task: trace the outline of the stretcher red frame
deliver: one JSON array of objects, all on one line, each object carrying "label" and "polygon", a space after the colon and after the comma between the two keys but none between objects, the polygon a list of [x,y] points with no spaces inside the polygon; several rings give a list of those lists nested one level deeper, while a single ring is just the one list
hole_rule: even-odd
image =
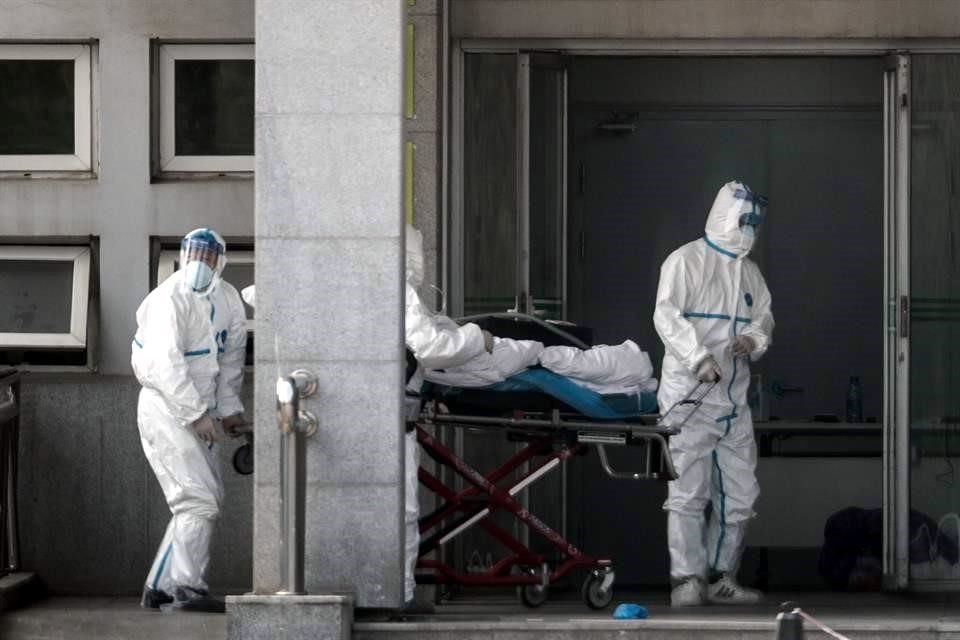
[{"label": "stretcher red frame", "polygon": [[[515,411],[505,417],[445,414],[437,411],[438,403],[430,400],[425,406],[415,427],[420,447],[440,466],[451,470],[465,482],[464,488],[456,490],[422,467],[418,471],[418,482],[440,498],[440,506],[419,520],[421,540],[417,565],[417,582],[480,586],[517,586],[521,602],[534,608],[546,601],[548,587],[579,567],[589,571],[580,590],[584,600],[590,608],[603,609],[611,600],[615,574],[612,560],[585,553],[529,511],[516,497],[521,491],[592,445],[598,449],[605,472],[613,478],[637,480],[671,480],[677,476],[669,455],[668,438],[678,432],[678,428],[659,425],[658,415],[643,416],[640,422],[597,422],[554,409],[548,413]],[[458,456],[424,428],[429,425],[447,425],[460,428],[497,430],[526,445],[498,467],[485,475]],[[479,527],[506,548],[507,554],[481,573],[465,573],[436,557],[426,557],[474,525]],[[544,555],[536,552],[488,517],[497,511],[511,514],[528,530],[548,541],[561,559],[552,566]],[[604,448],[609,445],[639,445],[646,449],[638,459],[643,466],[636,472],[618,472],[610,467]],[[510,481],[503,482],[529,463],[531,467]]]}]

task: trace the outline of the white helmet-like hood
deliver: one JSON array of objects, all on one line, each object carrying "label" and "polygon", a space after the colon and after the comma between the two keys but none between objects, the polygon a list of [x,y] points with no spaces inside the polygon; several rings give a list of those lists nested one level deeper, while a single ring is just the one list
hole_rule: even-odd
[{"label": "white helmet-like hood", "polygon": [[724,185],[718,192],[708,216],[705,229],[707,241],[719,248],[738,257],[746,256],[752,248],[758,228],[766,215],[767,198],[755,193],[746,185],[736,180]]}]

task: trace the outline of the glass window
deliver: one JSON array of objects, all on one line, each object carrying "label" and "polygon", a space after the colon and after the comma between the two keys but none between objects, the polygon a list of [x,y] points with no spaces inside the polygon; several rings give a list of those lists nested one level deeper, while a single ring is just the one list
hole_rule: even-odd
[{"label": "glass window", "polygon": [[6,155],[29,154],[72,154],[74,150],[74,62],[66,60],[0,60],[0,85],[5,89],[0,95],[0,154]]},{"label": "glass window", "polygon": [[50,348],[83,349],[87,343],[87,314],[89,298],[90,247],[14,246],[0,246],[0,298],[5,302],[0,307],[0,349],[39,349]]},{"label": "glass window", "polygon": [[201,172],[205,173],[248,172],[253,170],[254,148],[254,46],[250,44],[159,44],[158,48],[159,66],[159,95],[156,101],[159,164],[157,168],[160,173]]},{"label": "glass window", "polygon": [[214,156],[221,155],[234,156],[253,155],[254,125],[253,113],[254,85],[254,60],[177,60],[175,64],[175,148],[177,156]]},{"label": "glass window", "polygon": [[73,261],[49,261],[37,262],[26,260],[2,260],[0,264],[0,299],[7,301],[0,309],[0,333],[67,333],[70,328],[70,306],[72,295]]},{"label": "glass window", "polygon": [[91,134],[90,45],[25,45],[0,45],[0,166],[0,171],[22,172],[43,171],[88,171],[91,167]]}]

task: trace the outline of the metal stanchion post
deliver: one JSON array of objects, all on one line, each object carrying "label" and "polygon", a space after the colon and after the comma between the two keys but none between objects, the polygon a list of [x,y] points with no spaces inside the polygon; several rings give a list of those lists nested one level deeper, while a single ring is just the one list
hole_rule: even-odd
[{"label": "metal stanchion post", "polygon": [[803,618],[799,615],[799,604],[792,602],[784,602],[780,607],[780,611],[776,617],[777,625],[775,640],[804,640]]},{"label": "metal stanchion post", "polygon": [[277,382],[277,399],[278,421],[281,433],[280,486],[281,513],[280,532],[280,567],[281,587],[277,595],[305,595],[304,578],[306,446],[305,439],[316,430],[317,420],[312,414],[299,408],[299,400],[313,394],[317,387],[316,376],[299,369],[289,376],[279,378]]}]

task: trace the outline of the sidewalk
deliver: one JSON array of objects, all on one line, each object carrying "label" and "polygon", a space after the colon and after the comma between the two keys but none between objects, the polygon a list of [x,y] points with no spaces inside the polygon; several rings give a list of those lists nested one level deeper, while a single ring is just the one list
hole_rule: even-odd
[{"label": "sidewalk", "polygon": [[[954,596],[895,596],[880,594],[840,594],[836,593],[772,594],[767,603],[754,607],[706,607],[673,611],[666,605],[666,593],[618,595],[615,602],[631,601],[646,605],[651,612],[648,620],[622,621],[612,619],[613,606],[602,612],[592,611],[575,599],[551,601],[537,609],[527,609],[509,597],[478,598],[439,606],[432,616],[411,616],[406,622],[390,622],[388,612],[359,611],[351,635],[358,640],[386,640],[397,638],[424,640],[466,640],[493,638],[500,640],[560,640],[584,638],[595,640],[652,640],[706,637],[713,639],[768,640],[773,637],[775,615],[780,601],[797,600],[806,610],[853,640],[938,640],[960,638],[960,609]],[[221,614],[178,613],[166,614],[141,609],[134,597],[62,597],[45,600],[27,608],[9,611],[0,618],[0,639],[11,640],[216,640],[226,638],[227,618]],[[807,626],[806,636],[811,640],[827,637]]]}]

